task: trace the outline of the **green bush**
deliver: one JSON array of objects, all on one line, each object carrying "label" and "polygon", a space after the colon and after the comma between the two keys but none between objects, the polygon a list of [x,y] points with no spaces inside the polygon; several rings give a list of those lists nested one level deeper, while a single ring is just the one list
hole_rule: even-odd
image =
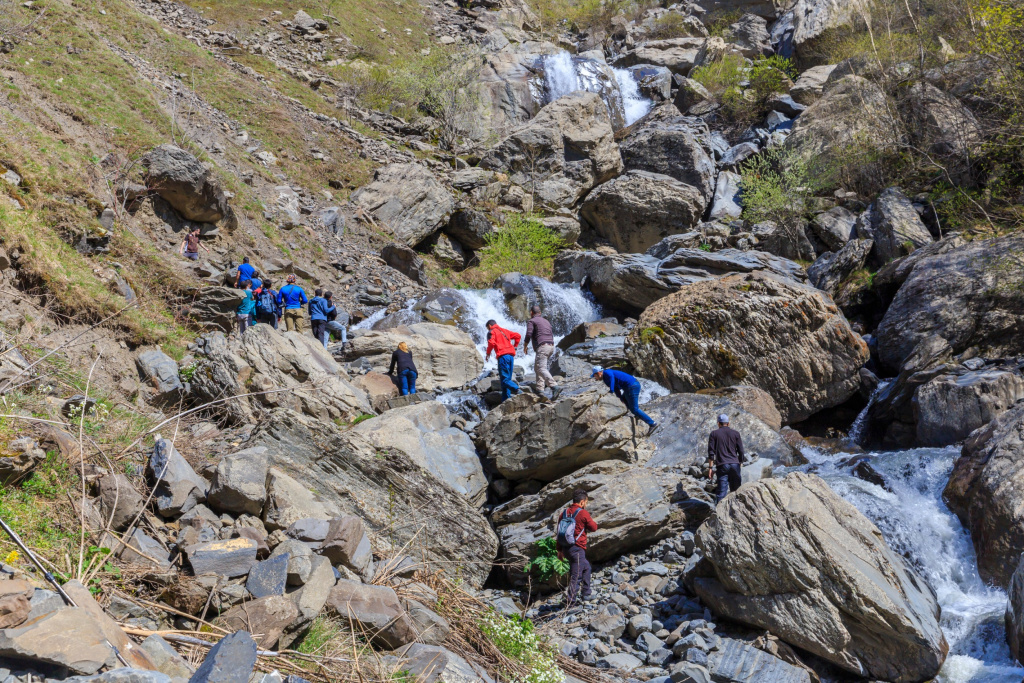
[{"label": "green bush", "polygon": [[693,70],[690,77],[701,83],[722,107],[723,113],[729,118],[740,123],[749,123],[760,119],[767,113],[769,100],[773,94],[787,91],[791,84],[790,77],[797,72],[792,60],[776,56],[757,58],[749,68],[741,55],[730,54],[715,62]]},{"label": "green bush", "polygon": [[721,59],[710,64],[704,65],[692,70],[690,77],[703,85],[713,97],[720,99],[724,93],[740,89],[740,83],[744,81],[746,64],[742,55],[728,54]]},{"label": "green bush", "polygon": [[527,573],[536,570],[539,580],[546,583],[555,576],[564,576],[569,570],[569,563],[558,558],[557,541],[553,536],[535,541],[536,556],[527,563],[526,568]]},{"label": "green bush", "polygon": [[517,272],[527,275],[550,276],[553,266],[553,260],[559,250],[566,245],[558,234],[545,227],[537,216],[525,214],[513,214],[506,219],[504,226],[489,235],[486,246],[479,251],[480,264],[479,271],[490,281],[496,276],[511,272]]},{"label": "green bush", "polygon": [[820,188],[820,178],[813,173],[808,163],[795,155],[780,152],[778,148],[773,148],[751,158],[741,169],[743,218],[752,223],[771,221],[775,223],[783,230],[802,230],[808,218],[805,198]]}]

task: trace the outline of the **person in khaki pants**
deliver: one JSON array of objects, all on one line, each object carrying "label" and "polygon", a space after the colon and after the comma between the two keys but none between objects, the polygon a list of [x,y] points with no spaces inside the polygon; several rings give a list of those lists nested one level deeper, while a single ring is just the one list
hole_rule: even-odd
[{"label": "person in khaki pants", "polygon": [[542,396],[544,387],[551,387],[553,399],[557,394],[558,389],[549,369],[551,357],[555,349],[552,326],[548,320],[541,315],[542,311],[540,305],[534,305],[531,310],[531,318],[527,324],[525,339],[531,342],[536,355],[534,369],[536,378],[534,391]]},{"label": "person in khaki pants", "polygon": [[303,289],[296,284],[296,277],[293,273],[287,277],[287,284],[279,290],[277,300],[280,307],[284,309],[283,315],[286,331],[302,331],[303,310],[302,306],[309,302]]}]

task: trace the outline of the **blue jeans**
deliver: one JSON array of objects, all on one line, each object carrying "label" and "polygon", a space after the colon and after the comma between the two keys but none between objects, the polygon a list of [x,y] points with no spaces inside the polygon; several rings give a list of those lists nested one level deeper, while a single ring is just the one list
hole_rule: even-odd
[{"label": "blue jeans", "polygon": [[511,396],[513,392],[518,393],[520,389],[519,385],[514,381],[513,376],[514,355],[510,354],[498,356],[497,360],[502,392],[502,401],[506,400]]},{"label": "blue jeans", "polygon": [[653,426],[656,422],[640,409],[638,403],[641,390],[641,386],[638,384],[623,387],[620,398],[632,414],[647,424]]},{"label": "blue jeans", "polygon": [[345,325],[336,321],[327,321],[327,333],[333,333],[339,336],[342,344],[347,343],[347,329]]},{"label": "blue jeans", "polygon": [[716,467],[718,479],[716,497],[716,504],[721,501],[731,492],[735,492],[742,485],[741,465],[737,464],[721,464]]},{"label": "blue jeans", "polygon": [[418,376],[417,372],[412,370],[403,370],[399,373],[400,383],[400,391],[401,395],[416,394],[416,380]]}]

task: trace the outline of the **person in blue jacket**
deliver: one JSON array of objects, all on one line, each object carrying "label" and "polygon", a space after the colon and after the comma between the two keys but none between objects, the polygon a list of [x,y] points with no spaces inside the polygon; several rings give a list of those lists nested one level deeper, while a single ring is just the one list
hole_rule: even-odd
[{"label": "person in blue jacket", "polygon": [[631,375],[622,371],[611,369],[605,369],[599,366],[595,366],[591,375],[603,381],[608,387],[626,406],[631,413],[651,427],[646,435],[650,436],[658,427],[654,420],[639,408],[639,399],[641,388],[639,381]]},{"label": "person in blue jacket", "polygon": [[323,290],[317,287],[314,298],[309,301],[308,310],[313,336],[326,348],[328,344],[328,317],[333,308],[331,304],[323,295]]},{"label": "person in blue jacket", "polygon": [[294,331],[301,332],[302,322],[302,306],[309,302],[303,289],[295,284],[296,278],[294,274],[289,274],[287,278],[287,284],[278,291],[278,303],[283,309],[283,315],[286,331]]},{"label": "person in blue jacket", "polygon": [[249,262],[249,257],[244,257],[242,263],[238,265],[236,270],[235,287],[242,288],[241,283],[247,280],[251,281],[256,275],[256,270]]}]

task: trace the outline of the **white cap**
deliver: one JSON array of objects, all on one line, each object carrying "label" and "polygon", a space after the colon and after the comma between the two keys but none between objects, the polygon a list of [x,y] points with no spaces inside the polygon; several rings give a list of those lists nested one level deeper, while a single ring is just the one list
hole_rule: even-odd
[{"label": "white cap", "polygon": [[728,415],[723,413],[718,416],[718,422],[722,424],[727,424],[731,421],[730,420]]}]

